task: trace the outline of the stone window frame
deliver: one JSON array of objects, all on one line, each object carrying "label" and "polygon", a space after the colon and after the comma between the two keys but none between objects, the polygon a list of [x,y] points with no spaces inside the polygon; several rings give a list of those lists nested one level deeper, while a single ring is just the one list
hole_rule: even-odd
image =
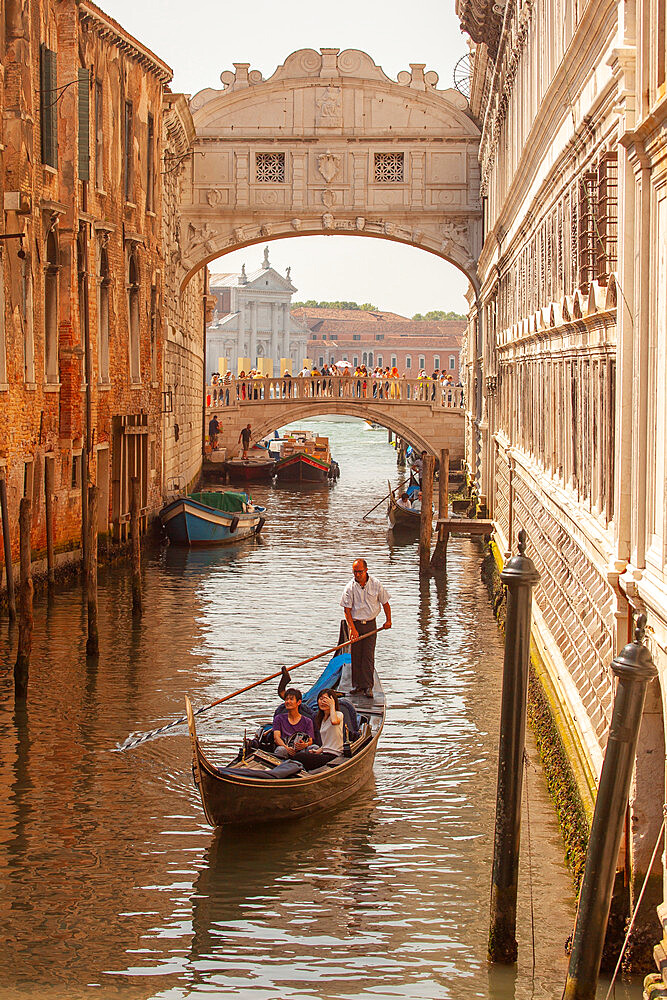
[{"label": "stone window frame", "polygon": [[452,371],[456,369],[456,356],[454,355],[450,355],[449,358],[449,370]]},{"label": "stone window frame", "polygon": [[433,370],[436,371],[440,371],[440,357],[439,355],[435,355],[433,361]]},{"label": "stone window frame", "polygon": [[424,356],[419,356],[419,370],[425,370],[426,366],[426,357]]},{"label": "stone window frame", "polygon": [[82,449],[73,449],[70,470],[70,484],[69,488],[71,493],[80,493],[82,488]]},{"label": "stone window frame", "polygon": [[[283,185],[288,182],[287,171],[287,155],[285,151],[271,149],[269,150],[256,150],[254,154],[254,169],[253,173],[254,183],[265,185],[266,184],[276,184]],[[271,177],[271,160],[274,161],[273,168],[277,175]],[[266,174],[261,177],[260,174]]]},{"label": "stone window frame", "polygon": [[59,275],[60,271],[58,234],[57,226],[52,224],[48,229],[45,241],[44,256],[44,367],[45,384],[59,385],[59,333],[58,329],[59,303]]},{"label": "stone window frame", "polygon": [[137,244],[131,243],[126,250],[127,264],[126,286],[127,296],[128,340],[128,371],[130,386],[135,387],[141,386],[141,322],[140,309],[141,287],[141,270],[138,255]]},{"label": "stone window frame", "polygon": [[372,183],[377,184],[394,186],[407,183],[407,157],[405,151],[399,150],[375,150],[373,154],[371,167],[372,177]]},{"label": "stone window frame", "polygon": [[99,245],[97,267],[97,335],[98,357],[98,386],[110,386],[110,344],[111,334],[110,327],[111,305],[111,277],[108,250],[106,244],[106,239],[101,239]]}]

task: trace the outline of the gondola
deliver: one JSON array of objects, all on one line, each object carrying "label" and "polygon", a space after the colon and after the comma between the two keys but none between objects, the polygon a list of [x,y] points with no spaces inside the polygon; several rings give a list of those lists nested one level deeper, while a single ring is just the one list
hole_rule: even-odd
[{"label": "gondola", "polygon": [[[236,824],[269,824],[311,815],[338,806],[366,784],[372,773],[375,756],[385,717],[385,698],[376,672],[372,698],[350,693],[347,698],[357,715],[358,731],[350,734],[344,755],[316,770],[307,772],[295,761],[281,761],[269,751],[258,748],[246,750],[245,740],[241,752],[226,765],[217,766],[202,749],[197,734],[191,702],[186,697],[186,706],[193,756],[193,774],[207,821],[214,827]],[[303,697],[312,708],[316,706],[318,692],[327,686],[346,692],[351,690],[351,658],[349,652],[334,656],[311,689]]]},{"label": "gondola", "polygon": [[[387,513],[391,526],[396,529],[407,530],[419,533],[421,520],[421,511],[405,509],[399,504],[389,483],[389,500]],[[419,490],[418,486],[413,489]]]}]

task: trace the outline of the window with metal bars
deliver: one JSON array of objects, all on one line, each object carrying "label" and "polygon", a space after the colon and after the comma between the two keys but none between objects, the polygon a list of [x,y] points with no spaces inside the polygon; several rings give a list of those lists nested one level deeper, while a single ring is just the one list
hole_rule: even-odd
[{"label": "window with metal bars", "polygon": [[596,235],[596,269],[598,282],[606,285],[612,272],[616,269],[617,263],[618,194],[618,165],[616,152],[610,152],[601,157],[598,168],[597,230]]},{"label": "window with metal bars", "polygon": [[597,222],[597,174],[593,171],[586,171],[579,182],[578,270],[579,274],[578,284],[584,292],[588,291],[589,286],[596,274],[597,240],[596,230]]},{"label": "window with metal bars", "polygon": [[90,154],[89,150],[90,122],[90,71],[86,68],[78,68],[78,165],[79,179],[83,181],[90,181]]},{"label": "window with metal bars", "polygon": [[285,152],[264,152],[262,153],[256,153],[255,161],[256,167],[256,180],[260,183],[285,183]]},{"label": "window with metal bars", "polygon": [[375,153],[374,160],[374,174],[376,183],[400,183],[404,182],[404,156],[403,152],[396,152],[386,153]]}]

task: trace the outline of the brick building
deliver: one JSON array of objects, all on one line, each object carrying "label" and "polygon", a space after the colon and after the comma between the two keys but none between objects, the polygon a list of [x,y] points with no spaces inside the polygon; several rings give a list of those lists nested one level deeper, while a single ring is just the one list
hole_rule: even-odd
[{"label": "brick building", "polygon": [[[79,549],[88,480],[100,488],[99,530],[120,541],[127,533],[130,476],[139,477],[143,524],[162,504],[165,474],[163,441],[164,367],[170,356],[173,371],[200,366],[203,350],[203,275],[193,281],[177,317],[162,303],[170,266],[163,253],[162,205],[177,197],[172,187],[163,192],[163,132],[169,135],[167,154],[182,157],[193,134],[186,106],[179,108],[180,126],[174,127],[174,95],[164,96],[171,73],[169,67],[88,0],[11,0],[5,5],[4,38],[0,39],[5,73],[0,85],[3,112],[0,160],[4,234],[21,233],[23,240],[3,240],[0,282],[5,297],[0,332],[0,471],[6,476],[14,560],[18,552],[16,525],[20,497],[31,496],[33,513],[32,556],[38,559],[46,547],[46,508],[50,504],[56,554]],[[166,318],[190,346],[165,346]]]},{"label": "brick building", "polygon": [[343,310],[312,307],[300,307],[292,311],[293,315],[308,326],[311,332],[307,347],[307,356],[317,365],[334,360],[347,360],[354,364],[395,366],[408,377],[416,377],[423,367],[430,374],[436,369],[444,369],[452,375],[455,383],[459,382],[459,357],[466,320],[440,321],[413,321],[396,313],[361,310]]}]

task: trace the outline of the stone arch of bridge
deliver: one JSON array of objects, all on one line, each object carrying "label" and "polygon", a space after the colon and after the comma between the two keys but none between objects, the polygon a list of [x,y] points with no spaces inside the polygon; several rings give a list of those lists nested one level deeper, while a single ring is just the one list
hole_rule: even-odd
[{"label": "stone arch of bridge", "polygon": [[454,89],[437,89],[437,74],[416,63],[393,80],[363,51],[328,49],[294,51],[268,79],[242,62],[220,76],[224,89],[205,89],[189,101],[195,132],[192,141],[193,155],[180,163],[179,239],[171,250],[182,288],[205,264],[234,250],[275,239],[311,235],[351,235],[379,238],[409,245],[438,256],[462,270],[478,293],[476,262],[481,248],[482,226],[478,161],[479,131],[464,97]]},{"label": "stone arch of bridge", "polygon": [[441,418],[437,423],[439,436],[437,442],[429,432],[425,422],[416,414],[410,419],[405,405],[397,405],[380,410],[377,404],[369,405],[352,401],[338,400],[333,404],[315,398],[305,401],[282,405],[269,404],[265,407],[259,404],[240,407],[227,422],[227,414],[223,411],[222,441],[229,449],[235,446],[242,427],[251,422],[254,441],[261,440],[287,424],[319,416],[346,415],[378,423],[405,439],[420,450],[426,450],[428,454],[439,457],[440,449],[448,445],[446,428],[443,437],[442,418],[451,422],[450,434],[453,454],[460,458],[463,454],[463,432],[464,414],[462,410],[437,410]]}]

